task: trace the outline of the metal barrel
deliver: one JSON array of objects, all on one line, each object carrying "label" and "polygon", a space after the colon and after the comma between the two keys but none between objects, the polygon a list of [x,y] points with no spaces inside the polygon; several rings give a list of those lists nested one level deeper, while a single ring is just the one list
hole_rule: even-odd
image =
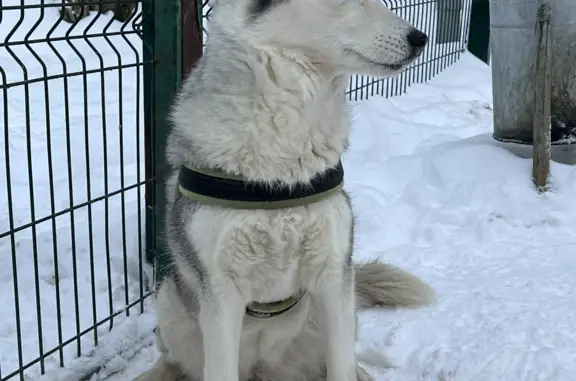
[{"label": "metal barrel", "polygon": [[[532,144],[532,134],[534,102],[534,72],[537,42],[535,36],[535,28],[540,0],[490,0],[491,62],[493,85],[494,121],[494,138],[501,141]],[[552,55],[552,122],[552,145],[576,143],[576,0],[549,0],[552,11],[551,25]]]}]

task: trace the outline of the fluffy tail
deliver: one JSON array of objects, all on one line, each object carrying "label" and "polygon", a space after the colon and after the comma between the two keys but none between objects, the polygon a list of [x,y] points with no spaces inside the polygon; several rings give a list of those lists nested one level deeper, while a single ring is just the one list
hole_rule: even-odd
[{"label": "fluffy tail", "polygon": [[431,287],[419,278],[391,265],[374,261],[355,265],[356,278],[355,282],[358,308],[389,307],[417,307],[430,304],[435,300],[435,294]]}]

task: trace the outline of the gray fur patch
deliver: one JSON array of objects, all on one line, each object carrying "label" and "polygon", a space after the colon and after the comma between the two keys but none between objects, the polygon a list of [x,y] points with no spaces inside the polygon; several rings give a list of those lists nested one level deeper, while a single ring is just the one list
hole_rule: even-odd
[{"label": "gray fur patch", "polygon": [[352,214],[352,218],[350,230],[349,234],[350,236],[349,240],[350,244],[349,250],[347,254],[346,264],[350,270],[353,265],[353,255],[355,239],[355,226],[356,218],[354,214],[350,197],[347,192],[343,190],[342,192],[344,196],[350,210]]},{"label": "gray fur patch", "polygon": [[193,319],[197,317],[200,309],[198,300],[195,292],[185,281],[182,277],[178,270],[175,270],[171,276],[174,282],[179,297],[182,303]]},{"label": "gray fur patch", "polygon": [[184,259],[195,272],[200,285],[205,285],[207,274],[206,269],[199,258],[196,250],[186,235],[185,230],[190,221],[189,220],[198,207],[198,203],[190,200],[182,195],[178,194],[175,199],[173,204],[168,206],[166,221],[166,231],[169,239],[171,255],[173,256],[177,255],[182,259]]},{"label": "gray fur patch", "polygon": [[287,0],[253,0],[249,10],[249,13],[252,18],[256,18],[267,12],[274,7],[280,4],[289,1]]}]

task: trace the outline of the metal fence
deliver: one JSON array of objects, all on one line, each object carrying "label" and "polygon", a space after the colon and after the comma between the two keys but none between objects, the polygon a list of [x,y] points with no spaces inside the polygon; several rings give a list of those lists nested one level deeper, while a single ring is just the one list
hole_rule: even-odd
[{"label": "metal fence", "polygon": [[0,4],[0,161],[0,371],[0,380],[22,379],[36,376],[90,351],[107,331],[130,315],[142,312],[150,291],[150,269],[140,253],[144,253],[144,186],[150,179],[145,170],[145,144],[151,144],[145,121],[151,114],[145,103],[143,87],[144,70],[152,65],[152,55],[142,42],[142,26],[151,15],[141,12],[147,2],[111,1],[94,2],[66,7],[62,4],[43,0],[3,0]]},{"label": "metal fence", "polygon": [[[162,184],[164,144],[168,129],[166,114],[182,75],[201,52],[189,52],[191,39],[202,41],[199,24],[209,29],[210,3],[197,3],[203,21],[191,26],[188,12],[197,15],[193,2],[141,0],[87,0],[70,4],[57,0],[1,0],[0,6],[0,237],[0,381],[32,379],[53,369],[70,366],[73,359],[91,354],[105,342],[115,338],[107,332],[130,316],[139,315],[148,307],[153,286],[153,268],[147,262],[162,256],[162,238],[158,231],[163,209]],[[384,2],[393,10],[430,35],[430,45],[412,68],[397,78],[386,79],[357,76],[351,78],[347,93],[350,100],[365,99],[373,95],[392,96],[401,94],[413,83],[426,81],[457,60],[466,47],[471,0],[390,0]],[[98,370],[97,365],[86,368],[78,379],[85,379]]]}]

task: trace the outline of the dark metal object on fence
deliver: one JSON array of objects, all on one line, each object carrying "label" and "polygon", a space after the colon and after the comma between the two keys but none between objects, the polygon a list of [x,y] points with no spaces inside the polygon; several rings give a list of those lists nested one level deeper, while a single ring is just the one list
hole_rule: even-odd
[{"label": "dark metal object on fence", "polygon": [[490,44],[490,23],[489,0],[473,0],[472,3],[469,37],[468,44],[468,50],[478,58],[487,63],[489,62],[490,52],[489,46]]},{"label": "dark metal object on fence", "polygon": [[121,22],[127,21],[133,13],[137,6],[137,3],[117,0],[109,0],[105,1],[99,0],[63,0],[65,4],[70,4],[64,6],[60,9],[60,13],[64,21],[71,23],[75,22],[89,15],[91,11],[95,11],[105,13],[112,11],[115,19]]},{"label": "dark metal object on fence", "polygon": [[[494,138],[500,141],[527,144],[532,144],[533,138],[534,77],[536,44],[534,29],[540,0],[526,0],[522,2],[509,0],[491,0],[490,7],[491,31],[491,61],[493,81],[494,121]],[[551,133],[552,145],[576,144],[576,64],[576,47],[573,42],[576,38],[576,2],[572,0],[555,0],[550,3],[552,15],[550,28],[552,69],[551,88]]]}]

